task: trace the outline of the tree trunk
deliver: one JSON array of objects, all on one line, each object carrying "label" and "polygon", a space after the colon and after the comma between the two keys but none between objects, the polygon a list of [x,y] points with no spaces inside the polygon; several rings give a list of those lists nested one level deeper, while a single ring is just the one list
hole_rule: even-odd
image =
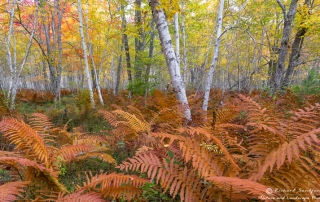
[{"label": "tree trunk", "polygon": [[129,49],[128,38],[126,32],[125,34],[127,27],[127,23],[125,17],[124,5],[122,4],[121,3],[121,7],[122,29],[122,41],[125,51],[126,59],[127,69],[128,79],[129,83],[132,82],[131,66],[131,62]]},{"label": "tree trunk", "polygon": [[[96,67],[95,64],[93,57],[93,49],[92,44],[89,44],[89,52],[90,56],[89,56],[91,60],[93,74],[93,78],[95,83],[95,87],[96,87],[100,103],[103,107],[104,104],[104,101],[103,100],[100,88],[100,77]],[[88,37],[89,39],[89,36]]]},{"label": "tree trunk", "polygon": [[168,27],[168,24],[163,11],[159,6],[159,2],[156,0],[151,0],[150,2],[151,10],[152,8],[153,17],[155,20],[159,35],[163,52],[165,56],[166,61],[169,71],[171,79],[171,83],[174,89],[175,94],[176,98],[180,101],[183,108],[183,114],[187,121],[191,121],[192,120],[191,116],[191,112],[189,107],[185,89],[180,73],[179,65],[172,45],[172,42]]},{"label": "tree trunk", "polygon": [[[14,110],[15,108],[15,101],[17,92],[20,84],[19,83],[22,71],[23,70],[28,58],[32,43],[34,35],[36,30],[38,14],[38,12],[39,8],[37,4],[36,10],[34,15],[33,28],[31,34],[30,33],[29,43],[25,52],[23,60],[20,65],[20,67],[18,70],[17,66],[17,51],[15,39],[14,34],[14,19],[16,0],[14,0],[12,3],[11,11],[9,11],[10,15],[10,25],[9,31],[6,42],[8,63],[10,71],[10,75],[9,86],[6,101],[7,106],[10,110]],[[13,56],[12,58],[11,47],[11,34],[13,37]]]},{"label": "tree trunk", "polygon": [[177,60],[179,67],[180,70],[180,45],[179,28],[179,20],[178,13],[175,13],[174,18],[174,24],[175,40],[175,52]]},{"label": "tree trunk", "polygon": [[183,0],[182,3],[182,11],[181,28],[182,32],[183,46],[183,55],[182,59],[183,69],[183,79],[186,89],[187,77],[187,56],[186,39],[185,22],[185,13],[184,15],[185,9],[185,5]]},{"label": "tree trunk", "polygon": [[280,88],[282,76],[283,75],[284,67],[288,50],[289,40],[291,32],[291,26],[296,13],[298,0],[292,0],[290,6],[288,13],[287,14],[286,9],[285,7],[280,0],[277,0],[277,1],[283,12],[284,20],[284,24],[282,37],[279,55],[278,60],[276,67],[275,77],[273,87],[273,92],[276,92]]},{"label": "tree trunk", "polygon": [[204,100],[202,109],[206,112],[208,108],[209,97],[210,93],[212,80],[214,72],[218,58],[219,49],[220,39],[222,28],[223,13],[224,5],[224,0],[220,0],[220,4],[218,13],[217,26],[217,33],[216,40],[214,48],[214,52],[212,62],[210,66],[209,72],[208,75],[206,82]]},{"label": "tree trunk", "polygon": [[142,78],[142,67],[141,52],[143,49],[142,39],[143,35],[142,26],[141,5],[142,1],[140,0],[136,0],[135,3],[135,15],[134,22],[135,20],[135,25],[138,29],[138,34],[135,38],[135,53],[134,72],[134,80],[136,81],[140,81]]},{"label": "tree trunk", "polygon": [[57,82],[55,90],[55,100],[56,102],[59,98],[60,100],[61,77],[62,71],[62,59],[63,54],[62,51],[62,34],[61,30],[62,20],[62,12],[60,6],[60,0],[56,0],[55,2],[55,6],[57,11],[58,20],[57,29],[57,33],[58,53],[59,53],[58,60],[57,80]]},{"label": "tree trunk", "polygon": [[[300,26],[295,36],[295,38],[292,44],[292,50],[290,55],[288,68],[287,68],[285,76],[281,84],[281,87],[282,89],[287,88],[290,82],[290,78],[293,72],[295,67],[297,66],[299,62],[300,54],[303,44],[304,40],[304,37],[307,31],[307,28],[302,26],[301,28]],[[310,0],[305,0],[305,4],[309,6],[310,2]],[[305,18],[307,18],[307,16],[302,16]]]},{"label": "tree trunk", "polygon": [[84,36],[83,25],[83,20],[82,13],[81,0],[78,0],[78,7],[79,21],[79,25],[81,40],[82,47],[84,56],[85,66],[85,70],[87,82],[88,89],[90,94],[90,101],[93,108],[95,107],[93,92],[92,87],[91,75],[90,75],[88,59],[87,54],[86,45]]},{"label": "tree trunk", "polygon": [[[150,25],[151,29],[150,34],[150,39],[149,50],[149,54],[148,56],[150,60],[152,59],[153,55],[154,43],[154,39],[155,33],[154,28],[155,30],[154,25],[154,19],[152,18]],[[149,81],[149,79],[151,67],[151,60],[149,64],[148,62],[148,64],[146,70],[145,81],[146,85]],[[147,95],[148,89],[145,89],[145,95]]]},{"label": "tree trunk", "polygon": [[121,53],[118,60],[118,64],[116,76],[116,82],[114,94],[117,95],[119,90],[120,80],[121,73],[122,61],[122,52],[123,46],[121,46],[121,50],[120,53]]}]

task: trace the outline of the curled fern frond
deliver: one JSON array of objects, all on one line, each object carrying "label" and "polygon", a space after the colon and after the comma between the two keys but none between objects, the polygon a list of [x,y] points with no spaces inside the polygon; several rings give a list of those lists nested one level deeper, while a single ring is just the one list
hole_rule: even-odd
[{"label": "curled fern frond", "polygon": [[29,156],[33,156],[39,160],[47,165],[48,163],[48,152],[43,140],[41,136],[33,129],[22,121],[18,121],[17,119],[11,118],[4,118],[0,123],[0,132],[3,132],[3,136],[7,138],[13,143],[15,144],[17,149],[19,149],[25,153],[23,154],[29,154]]},{"label": "curled fern frond", "polygon": [[9,182],[5,184],[0,186],[0,201],[3,202],[12,202],[17,200],[18,198],[23,196],[20,194],[24,192],[24,188],[31,182],[17,181],[15,182]]}]

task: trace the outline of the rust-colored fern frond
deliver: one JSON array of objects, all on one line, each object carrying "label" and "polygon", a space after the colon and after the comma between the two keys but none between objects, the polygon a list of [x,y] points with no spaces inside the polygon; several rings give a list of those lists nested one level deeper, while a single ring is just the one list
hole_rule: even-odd
[{"label": "rust-colored fern frond", "polygon": [[135,199],[139,199],[140,196],[141,198],[141,188],[138,188],[134,186],[128,185],[123,185],[125,186],[118,187],[114,187],[106,189],[105,189],[99,193],[105,198],[118,199],[122,198],[125,199],[127,201],[131,201]]},{"label": "rust-colored fern frond", "polygon": [[201,192],[201,178],[195,175],[193,171],[188,171],[187,167],[181,168],[176,164],[174,159],[169,160],[168,162],[165,158],[162,163],[159,158],[151,153],[149,154],[145,153],[145,154],[140,155],[133,158],[129,158],[128,162],[125,162],[118,166],[121,170],[125,170],[140,171],[143,173],[147,173],[147,175],[151,180],[155,179],[157,184],[159,182],[165,193],[168,189],[171,196],[175,197],[179,192],[180,194],[181,201],[189,201],[187,202],[201,201],[202,197]]},{"label": "rust-colored fern frond", "polygon": [[116,115],[113,114],[113,113],[103,110],[99,110],[99,113],[102,114],[102,115],[106,122],[110,124],[110,126],[114,127],[118,127],[119,123],[117,119]]},{"label": "rust-colored fern frond", "polygon": [[4,118],[0,123],[0,132],[3,132],[3,136],[7,138],[13,143],[15,144],[17,149],[19,149],[24,152],[22,153],[29,156],[33,156],[43,163],[48,164],[48,152],[43,140],[36,131],[22,121],[18,121],[17,119],[11,118]]},{"label": "rust-colored fern frond", "polygon": [[249,200],[247,199],[257,198],[266,195],[266,191],[268,187],[268,186],[249,180],[245,179],[242,179],[234,177],[212,176],[209,177],[205,179],[213,182],[214,186],[212,189],[209,189],[207,194],[210,195],[216,194],[218,192],[222,192],[224,196],[225,194],[225,199],[232,201]]},{"label": "rust-colored fern frond", "polygon": [[30,127],[37,131],[37,132],[41,132],[49,130],[53,128],[53,124],[50,120],[45,114],[39,113],[33,113],[32,115],[31,113],[31,118],[29,119],[29,123]]},{"label": "rust-colored fern frond", "polygon": [[257,102],[253,101],[250,97],[246,97],[240,94],[238,95],[243,102],[244,100],[243,107],[245,109],[249,112],[248,117],[248,122],[246,125],[249,127],[253,127],[256,129],[252,131],[251,130],[251,134],[255,134],[260,132],[264,130],[276,135],[280,138],[281,141],[285,141],[288,139],[287,138],[282,132],[277,129],[277,125],[279,122],[276,118],[276,117],[269,114],[267,108],[262,108]]},{"label": "rust-colored fern frond", "polygon": [[129,113],[133,114],[134,115],[140,120],[144,122],[146,122],[146,121],[143,115],[140,110],[133,106],[127,106],[128,112]]},{"label": "rust-colored fern frond", "polygon": [[[320,141],[319,140],[316,133],[320,133],[320,128],[311,131],[300,136],[288,143],[286,142],[281,145],[275,150],[270,153],[265,159],[264,163],[259,170],[257,174],[254,175],[250,178],[255,181],[256,181],[261,179],[269,167],[271,173],[275,164],[276,164],[278,170],[283,164],[287,158],[289,163],[291,163],[295,155],[298,160],[300,157],[300,148],[304,151],[308,150],[307,149],[305,142],[310,146],[314,145],[318,145]],[[315,142],[317,144],[315,144],[311,142]]]},{"label": "rust-colored fern frond", "polygon": [[54,158],[52,159],[55,159],[59,157],[63,158],[63,160],[67,162],[67,163],[72,161],[72,160],[76,159],[77,155],[79,155],[83,153],[88,152],[93,150],[93,147],[88,145],[71,145],[63,147],[61,149],[54,153]]},{"label": "rust-colored fern frond", "polygon": [[56,178],[58,177],[58,173],[51,169],[49,169],[43,165],[39,164],[36,162],[28,159],[16,157],[0,157],[0,164],[8,164],[13,166],[17,168],[18,168],[18,165],[16,164],[19,164],[26,167],[32,167],[39,171]]},{"label": "rust-colored fern frond", "polygon": [[126,121],[122,122],[124,124],[134,131],[138,133],[143,132],[147,133],[147,135],[150,131],[150,125],[146,122],[142,120],[140,120],[133,114],[131,114],[127,112],[120,110],[115,110],[114,113],[118,115],[123,119]]},{"label": "rust-colored fern frond", "polygon": [[221,151],[225,156],[226,158],[237,171],[239,168],[239,167],[235,162],[233,158],[230,154],[227,149],[224,145],[220,140],[220,139],[210,133],[204,129],[202,128],[193,128],[191,127],[186,131],[190,134],[195,135],[199,135],[204,134],[207,139],[212,141],[218,146]]},{"label": "rust-colored fern frond", "polygon": [[20,194],[24,192],[24,188],[31,182],[17,181],[15,182],[9,182],[5,184],[0,186],[0,201],[3,202],[12,202],[17,200],[18,198],[23,196]]},{"label": "rust-colored fern frond", "polygon": [[95,176],[87,175],[87,180],[82,187],[78,187],[78,190],[94,190],[102,195],[102,196],[111,198],[116,199],[116,198],[125,197],[126,200],[131,200],[134,198],[138,198],[141,194],[142,190],[139,188],[150,180],[143,179],[133,175],[128,175],[113,173],[109,174],[105,173]]},{"label": "rust-colored fern frond", "polygon": [[77,157],[78,161],[79,160],[92,157],[97,158],[101,160],[110,164],[112,164],[116,165],[117,163],[117,161],[110,155],[106,153],[98,152],[90,152],[88,153],[87,153],[83,155]]},{"label": "rust-colored fern frond", "polygon": [[105,201],[101,196],[99,193],[93,192],[88,193],[84,193],[83,194],[84,190],[80,190],[76,192],[73,192],[75,193],[65,195],[63,192],[60,192],[57,199],[54,201],[59,202],[105,202]]}]

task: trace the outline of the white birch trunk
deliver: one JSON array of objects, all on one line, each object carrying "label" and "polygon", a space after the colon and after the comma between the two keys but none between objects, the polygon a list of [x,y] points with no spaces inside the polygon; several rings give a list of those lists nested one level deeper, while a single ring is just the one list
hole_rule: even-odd
[{"label": "white birch trunk", "polygon": [[90,74],[88,61],[87,54],[86,46],[85,41],[83,27],[83,18],[82,13],[81,0],[78,0],[78,7],[79,21],[79,25],[81,40],[81,42],[83,50],[84,57],[85,63],[85,70],[87,82],[88,88],[90,95],[90,100],[92,107],[95,107],[94,97],[93,94],[92,83],[91,76]]},{"label": "white birch trunk", "polygon": [[[14,34],[14,25],[13,27],[14,14],[15,10],[14,7],[16,3],[16,0],[14,0],[12,4],[12,7],[10,13],[10,24],[9,33],[7,37],[6,45],[7,49],[7,53],[8,63],[10,71],[10,75],[9,86],[7,95],[6,100],[7,107],[11,110],[15,110],[15,102],[17,91],[19,87],[19,81],[21,74],[22,71],[27,61],[28,56],[31,48],[32,42],[36,28],[38,15],[38,4],[34,15],[34,19],[32,32],[30,36],[29,43],[25,52],[25,54],[22,62],[18,71],[17,66],[17,56],[16,58],[17,53],[16,44]],[[13,57],[12,59],[11,46],[11,37],[12,35],[14,39],[13,42]]]},{"label": "white birch trunk", "polygon": [[97,90],[99,99],[101,105],[104,105],[104,103],[101,92],[100,87],[100,78],[97,72],[97,71],[93,57],[93,48],[91,43],[89,47],[89,52],[91,60],[93,70],[96,83]]},{"label": "white birch trunk", "polygon": [[184,1],[182,1],[182,13],[183,11],[181,22],[183,43],[183,56],[182,60],[183,66],[183,79],[185,87],[186,89],[187,77],[187,56],[186,39],[185,24],[184,20],[185,22],[185,14],[184,16],[185,6]]},{"label": "white birch trunk", "polygon": [[180,44],[179,29],[179,20],[178,13],[175,13],[174,18],[174,23],[175,39],[175,51],[176,57],[179,67],[180,70]]},{"label": "white birch trunk", "polygon": [[181,76],[180,71],[179,64],[176,57],[172,43],[171,37],[169,32],[168,25],[165,15],[162,9],[158,7],[159,3],[157,0],[150,0],[150,4],[152,11],[157,27],[160,39],[163,52],[165,56],[168,69],[170,74],[172,87],[173,86],[176,98],[180,101],[183,107],[183,113],[188,122],[192,120],[191,116],[191,112],[189,107],[185,89]]},{"label": "white birch trunk", "polygon": [[212,62],[210,66],[209,72],[208,75],[206,82],[204,99],[203,106],[203,110],[206,112],[208,108],[209,97],[211,88],[211,85],[213,77],[214,72],[218,58],[219,48],[221,32],[222,32],[222,24],[223,14],[224,4],[224,0],[220,0],[220,4],[218,13],[217,24],[217,33],[216,40],[214,48],[214,52]]}]

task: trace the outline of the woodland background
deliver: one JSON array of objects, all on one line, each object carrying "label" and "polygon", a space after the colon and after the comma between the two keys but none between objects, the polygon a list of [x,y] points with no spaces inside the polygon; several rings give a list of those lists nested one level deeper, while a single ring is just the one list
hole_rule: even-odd
[{"label": "woodland background", "polygon": [[318,189],[320,182],[319,170],[320,90],[319,56],[320,0],[225,0],[215,1],[181,0],[124,1],[120,0],[86,1],[53,0],[49,1],[8,0],[0,2],[0,91],[0,201],[178,201],[243,201],[276,200],[283,196],[293,200],[307,199],[314,202],[320,196],[318,192],[266,193],[267,188],[283,190],[299,189],[303,190]]}]

